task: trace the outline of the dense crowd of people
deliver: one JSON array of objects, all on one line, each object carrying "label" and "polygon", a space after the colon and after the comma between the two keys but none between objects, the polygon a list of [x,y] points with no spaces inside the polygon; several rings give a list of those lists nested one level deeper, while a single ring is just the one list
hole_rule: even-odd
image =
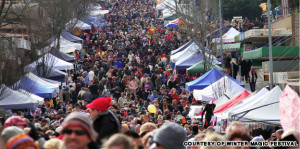
[{"label": "dense crowd of people", "polygon": [[[196,101],[193,97],[184,87],[184,83],[191,80],[195,77],[184,74],[175,74],[170,64],[170,52],[179,47],[190,40],[182,31],[163,27],[163,20],[158,19],[161,13],[155,10],[156,3],[151,0],[111,0],[102,7],[111,10],[104,17],[107,24],[101,29],[93,26],[88,32],[82,33],[81,37],[84,41],[84,50],[75,52],[76,60],[75,70],[70,71],[67,85],[63,87],[62,95],[58,95],[30,113],[18,113],[18,116],[12,116],[7,119],[1,130],[1,145],[8,149],[36,149],[40,148],[51,149],[97,149],[101,148],[114,149],[184,149],[183,142],[188,140],[195,141],[223,141],[228,140],[237,141],[290,140],[292,135],[294,140],[299,141],[298,132],[292,131],[284,131],[278,128],[268,131],[261,129],[250,131],[243,123],[233,122],[227,127],[225,136],[217,133],[205,118],[200,121],[192,122],[187,118],[191,105],[201,105],[206,103]],[[211,109],[203,109],[206,114],[211,113]],[[149,31],[151,26],[155,26],[155,32]],[[214,103],[207,103],[205,107],[209,105]]]}]

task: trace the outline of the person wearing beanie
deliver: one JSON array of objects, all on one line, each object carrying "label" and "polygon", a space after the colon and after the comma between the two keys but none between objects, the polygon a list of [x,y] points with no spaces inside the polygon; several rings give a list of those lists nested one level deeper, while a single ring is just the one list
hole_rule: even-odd
[{"label": "person wearing beanie", "polygon": [[172,122],[168,122],[164,124],[159,128],[151,132],[152,140],[150,141],[151,143],[152,141],[151,148],[168,149],[185,149],[185,146],[184,148],[183,143],[186,139],[186,133],[183,127],[176,123]]},{"label": "person wearing beanie", "polygon": [[3,139],[3,143],[6,144],[11,137],[12,139],[12,137],[17,135],[20,134],[24,133],[25,132],[21,129],[15,126],[11,126],[4,128],[1,133],[1,138]]},{"label": "person wearing beanie", "polygon": [[6,120],[4,125],[5,127],[12,126],[16,126],[22,129],[23,129],[29,125],[27,123],[22,117],[18,116],[12,116],[10,117]]},{"label": "person wearing beanie", "polygon": [[95,143],[92,141],[96,136],[96,134],[92,126],[92,120],[84,114],[79,112],[71,112],[66,118],[63,122],[62,125],[62,131],[64,147],[67,149],[87,149],[89,145]]},{"label": "person wearing beanie", "polygon": [[102,144],[101,140],[108,138],[114,134],[117,133],[121,132],[121,125],[118,119],[114,114],[113,112],[109,110],[109,108],[111,105],[111,99],[108,95],[108,97],[101,97],[96,99],[92,102],[89,104],[85,106],[90,109],[91,113],[91,117],[93,120],[93,127],[98,134],[98,139],[97,137],[96,143],[101,146]]},{"label": "person wearing beanie", "polygon": [[39,149],[39,147],[35,144],[33,139],[27,135],[22,133],[23,134],[19,134],[11,138],[6,145],[5,149]]}]

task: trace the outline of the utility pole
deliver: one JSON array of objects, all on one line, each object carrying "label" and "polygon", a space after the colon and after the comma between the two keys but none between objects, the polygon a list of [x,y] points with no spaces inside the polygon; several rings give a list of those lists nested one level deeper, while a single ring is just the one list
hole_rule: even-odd
[{"label": "utility pole", "polygon": [[219,42],[220,40],[220,49],[221,57],[221,61],[224,67],[223,60],[223,55],[222,40],[222,26],[223,28],[222,19],[221,4],[221,0],[219,0],[219,18],[220,22],[219,20],[220,23],[219,28],[220,38]]},{"label": "utility pole", "polygon": [[273,66],[272,51],[272,39],[271,26],[271,22],[270,13],[271,5],[270,0],[267,1],[268,12],[267,10],[268,18],[268,29],[269,35],[268,33],[269,47],[269,72],[270,74],[269,73],[270,89],[274,88],[273,87]]}]

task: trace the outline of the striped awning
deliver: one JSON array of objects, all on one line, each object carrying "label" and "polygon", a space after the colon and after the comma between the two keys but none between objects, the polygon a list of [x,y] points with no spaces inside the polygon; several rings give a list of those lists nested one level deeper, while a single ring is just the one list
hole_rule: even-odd
[{"label": "striped awning", "polygon": [[[240,48],[240,44],[242,43],[234,43],[230,44],[223,44],[222,49],[225,50],[239,49]],[[220,45],[217,45],[217,49],[219,50],[220,49]]]}]

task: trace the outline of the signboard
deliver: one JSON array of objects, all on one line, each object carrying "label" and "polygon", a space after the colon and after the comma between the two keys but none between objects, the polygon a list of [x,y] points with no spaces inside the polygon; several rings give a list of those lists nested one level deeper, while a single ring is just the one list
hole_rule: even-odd
[{"label": "signboard", "polygon": [[81,29],[79,27],[75,27],[73,30],[73,34],[76,36],[79,36],[81,33]]},{"label": "signboard", "polygon": [[179,27],[182,29],[185,29],[185,25],[183,21],[179,23]]}]

